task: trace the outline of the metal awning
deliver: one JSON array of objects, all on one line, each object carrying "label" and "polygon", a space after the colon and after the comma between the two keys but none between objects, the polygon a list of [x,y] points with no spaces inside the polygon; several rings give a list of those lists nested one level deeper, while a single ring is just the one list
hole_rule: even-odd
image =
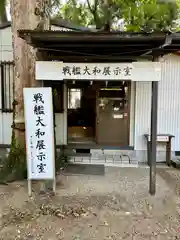
[{"label": "metal awning", "polygon": [[41,51],[45,51],[54,56],[61,56],[61,60],[65,60],[67,57],[69,61],[73,56],[77,59],[86,58],[94,61],[96,60],[113,61],[130,60],[134,61],[138,58],[151,58],[155,53],[157,57],[158,56],[179,51],[180,49],[180,33],[139,33],[117,32],[112,32],[108,33],[102,32],[89,32],[85,31],[77,32],[72,31],[67,33],[62,31],[48,31],[26,30],[19,30],[18,32],[20,37],[26,41],[27,43]]}]

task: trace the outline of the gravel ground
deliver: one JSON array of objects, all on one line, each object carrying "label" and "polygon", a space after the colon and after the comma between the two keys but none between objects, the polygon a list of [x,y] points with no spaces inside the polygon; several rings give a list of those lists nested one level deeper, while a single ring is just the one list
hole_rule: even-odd
[{"label": "gravel ground", "polygon": [[57,179],[57,192],[54,197],[50,192],[43,195],[38,194],[39,186],[38,182],[33,184],[34,191],[32,198],[28,199],[26,182],[19,182],[13,183],[7,186],[0,186],[0,212],[1,216],[0,227],[0,239],[5,240],[13,240],[17,239],[26,240],[36,240],[40,239],[47,240],[63,239],[70,240],[105,240],[109,239],[118,240],[122,239],[127,240],[167,240],[180,239],[180,202],[178,186],[180,176],[179,171],[172,169],[157,169],[157,191],[156,196],[150,196],[148,192],[149,176],[149,170],[144,168],[107,168],[105,176],[71,175],[60,174]]}]

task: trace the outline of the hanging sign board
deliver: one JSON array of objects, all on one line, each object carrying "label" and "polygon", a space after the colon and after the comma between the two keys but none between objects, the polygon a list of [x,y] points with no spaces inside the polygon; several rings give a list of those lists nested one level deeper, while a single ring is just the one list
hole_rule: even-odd
[{"label": "hanging sign board", "polygon": [[33,179],[38,180],[55,179],[55,165],[54,142],[53,118],[52,95],[52,88],[24,88],[24,100],[25,118],[26,138],[27,160],[28,175],[28,179],[32,180]]},{"label": "hanging sign board", "polygon": [[69,78],[77,79],[81,79],[100,80],[108,80],[112,79],[116,80],[119,79],[130,80],[132,77],[132,64],[117,64],[109,63],[111,64],[105,63],[104,64],[98,63],[75,63],[77,64],[69,63],[63,63],[62,70],[63,79],[71,79]]},{"label": "hanging sign board", "polygon": [[37,61],[36,64],[36,79],[39,80],[46,80],[50,78],[55,80],[72,79],[77,80],[81,79],[83,80],[87,79],[88,80],[111,80],[109,79],[117,80],[119,79],[130,80],[132,76],[132,64],[130,63],[116,63],[74,63],[52,62],[47,62]]},{"label": "hanging sign board", "polygon": [[36,61],[36,79],[39,80],[87,80],[94,81],[98,80],[113,81],[121,80],[142,81],[160,81],[161,75],[161,64],[158,62],[144,62],[122,63],[69,63],[54,61]]}]

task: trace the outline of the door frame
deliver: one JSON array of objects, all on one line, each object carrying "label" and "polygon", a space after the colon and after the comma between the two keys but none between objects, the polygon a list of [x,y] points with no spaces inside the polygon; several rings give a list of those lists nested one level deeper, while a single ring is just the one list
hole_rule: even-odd
[{"label": "door frame", "polygon": [[99,88],[100,88],[97,84],[96,95],[96,112],[95,127],[95,139],[97,145],[98,143],[98,128],[99,114],[98,102],[99,96]]},{"label": "door frame", "polygon": [[[128,107],[127,111],[128,115],[127,124],[127,142],[128,142],[127,146],[129,146],[130,142],[130,119],[131,115],[130,117],[131,101],[131,88],[132,86],[131,81],[125,81],[127,82],[128,92]],[[96,93],[96,117],[95,136],[96,144],[99,145],[103,145],[98,143],[98,133],[99,111],[98,103],[99,99],[99,92],[100,88],[101,87],[97,86]],[[109,143],[110,144],[105,144],[111,146],[118,146],[114,145],[113,145]],[[122,147],[126,147],[125,145],[123,146],[121,145],[117,145],[119,146]],[[117,81],[117,86],[119,82],[120,82],[122,81]]]}]

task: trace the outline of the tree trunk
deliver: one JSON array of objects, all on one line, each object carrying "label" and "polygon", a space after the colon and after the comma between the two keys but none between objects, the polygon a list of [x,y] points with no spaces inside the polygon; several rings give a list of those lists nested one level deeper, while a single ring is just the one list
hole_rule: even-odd
[{"label": "tree trunk", "polygon": [[105,10],[106,20],[104,27],[104,30],[107,32],[109,32],[111,28],[111,19],[112,21],[111,17],[112,19],[110,8],[111,4],[111,0],[106,0],[104,1],[106,12]]},{"label": "tree trunk", "polygon": [[35,10],[37,6],[41,6],[43,0],[12,0],[11,3],[12,30],[13,36],[13,51],[15,67],[15,77],[14,96],[15,108],[14,135],[18,145],[23,145],[23,147],[25,143],[24,132],[24,113],[23,90],[24,87],[34,87],[38,85],[35,78],[35,70],[36,50],[27,44],[25,41],[18,37],[18,33],[17,30],[22,29],[28,29],[32,30],[35,29],[41,20],[40,15],[35,14]]}]

